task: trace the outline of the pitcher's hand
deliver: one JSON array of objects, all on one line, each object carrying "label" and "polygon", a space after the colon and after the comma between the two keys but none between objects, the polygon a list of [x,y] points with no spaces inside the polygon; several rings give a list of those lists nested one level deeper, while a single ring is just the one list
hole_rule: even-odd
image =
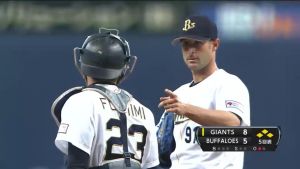
[{"label": "pitcher's hand", "polygon": [[184,115],[185,114],[185,110],[186,104],[182,103],[178,98],[177,95],[170,90],[169,89],[165,89],[165,92],[166,96],[164,97],[160,97],[160,102],[158,106],[158,107],[162,107],[164,108],[166,112],[173,112],[180,115]]}]

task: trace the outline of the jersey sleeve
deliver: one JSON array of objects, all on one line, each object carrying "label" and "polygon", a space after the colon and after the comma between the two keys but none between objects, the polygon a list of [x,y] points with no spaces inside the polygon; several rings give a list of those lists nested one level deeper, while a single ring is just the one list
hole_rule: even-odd
[{"label": "jersey sleeve", "polygon": [[74,95],[66,102],[62,110],[61,117],[61,123],[58,130],[57,136],[55,140],[55,144],[58,149],[67,155],[68,149],[68,142],[72,144],[90,155],[94,135],[93,118],[93,103],[86,98],[78,97],[78,95]]},{"label": "jersey sleeve", "polygon": [[247,88],[242,81],[238,78],[234,76],[230,79],[223,80],[225,81],[217,92],[215,98],[216,96],[216,109],[218,110],[222,110],[231,112],[237,115],[241,118],[241,125],[244,126],[249,126],[250,124],[250,108],[249,93]]},{"label": "jersey sleeve", "polygon": [[157,128],[155,125],[155,123],[153,115],[150,110],[151,115],[150,113],[149,117],[150,115],[149,122],[149,132],[147,136],[145,151],[146,153],[143,155],[142,166],[143,169],[155,167],[155,166],[159,165],[158,151],[158,147],[156,133]]}]

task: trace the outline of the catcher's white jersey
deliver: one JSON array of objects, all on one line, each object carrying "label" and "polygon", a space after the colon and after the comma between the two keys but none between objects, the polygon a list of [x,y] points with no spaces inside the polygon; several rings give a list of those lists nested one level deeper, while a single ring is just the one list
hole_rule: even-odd
[{"label": "catcher's white jersey", "polygon": [[[249,96],[247,88],[239,78],[226,72],[219,68],[218,70],[201,82],[194,86],[190,87],[190,84],[185,84],[178,88],[175,92],[180,100],[183,102],[195,105],[203,108],[220,110],[229,111],[234,113],[241,117],[242,121],[241,125],[246,126],[250,125],[250,115]],[[200,125],[189,119],[183,116],[176,115],[175,118],[175,122],[173,134],[176,142],[176,148],[171,155],[172,164],[171,169],[243,169],[244,152],[203,152],[197,143],[195,137],[195,130]]]},{"label": "catcher's white jersey", "polygon": [[[61,117],[61,124],[59,128],[57,136],[55,140],[55,144],[63,153],[67,154],[68,150],[68,141],[90,155],[90,162],[89,167],[99,166],[117,160],[124,160],[123,155],[123,145],[121,139],[121,125],[124,122],[120,121],[119,114],[111,103],[101,94],[95,91],[90,90],[86,90],[70,97],[65,104],[62,110]],[[143,168],[148,168],[153,167],[159,164],[157,143],[154,118],[152,112],[147,108],[141,104],[136,99],[131,98],[126,110],[127,122],[128,148],[135,161],[139,162]],[[120,90],[117,86],[111,85],[103,85],[108,89],[114,92],[120,92]]]}]

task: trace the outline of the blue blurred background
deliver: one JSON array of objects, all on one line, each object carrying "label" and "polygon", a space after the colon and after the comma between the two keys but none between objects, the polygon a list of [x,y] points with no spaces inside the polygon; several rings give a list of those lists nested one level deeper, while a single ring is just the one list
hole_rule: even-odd
[{"label": "blue blurred background", "polygon": [[249,89],[251,101],[251,120],[253,126],[280,126],[282,130],[282,138],[276,152],[246,152],[244,169],[265,168],[271,169],[292,168],[298,168],[297,156],[299,149],[296,143],[299,139],[298,124],[300,106],[298,102],[300,81],[300,73],[298,69],[300,61],[300,2],[198,2],[194,1],[180,2],[157,2],[137,2],[133,1],[93,2],[69,1],[61,2],[13,2],[0,2],[0,45],[1,49],[0,76],[0,100],[1,104],[0,119],[0,169],[61,169],[63,165],[63,156],[54,145],[57,128],[50,114],[51,104],[57,96],[67,89],[84,84],[73,64],[73,48],[81,46],[87,35],[96,33],[100,26],[111,28],[119,28],[122,36],[130,42],[132,54],[138,56],[138,62],[133,73],[121,86],[128,90],[153,111],[157,123],[163,110],[157,108],[159,97],[163,95],[163,89],[168,88],[173,90],[185,83],[191,81],[191,76],[189,71],[182,62],[180,47],[171,46],[170,42],[175,34],[175,29],[181,19],[189,15],[206,14],[218,24],[221,44],[217,54],[217,60],[219,67],[240,77]]}]

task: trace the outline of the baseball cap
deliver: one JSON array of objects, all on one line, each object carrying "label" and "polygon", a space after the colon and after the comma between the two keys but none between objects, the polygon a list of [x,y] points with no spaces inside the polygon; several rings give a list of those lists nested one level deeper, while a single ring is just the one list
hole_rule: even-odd
[{"label": "baseball cap", "polygon": [[179,35],[174,39],[173,39],[171,43],[174,45],[178,43],[182,39],[191,39],[201,41],[209,40],[210,39],[214,39],[218,37],[218,33],[216,24],[209,19],[208,17],[204,16],[192,16],[185,19],[185,20],[181,22],[181,24],[179,28]]}]

